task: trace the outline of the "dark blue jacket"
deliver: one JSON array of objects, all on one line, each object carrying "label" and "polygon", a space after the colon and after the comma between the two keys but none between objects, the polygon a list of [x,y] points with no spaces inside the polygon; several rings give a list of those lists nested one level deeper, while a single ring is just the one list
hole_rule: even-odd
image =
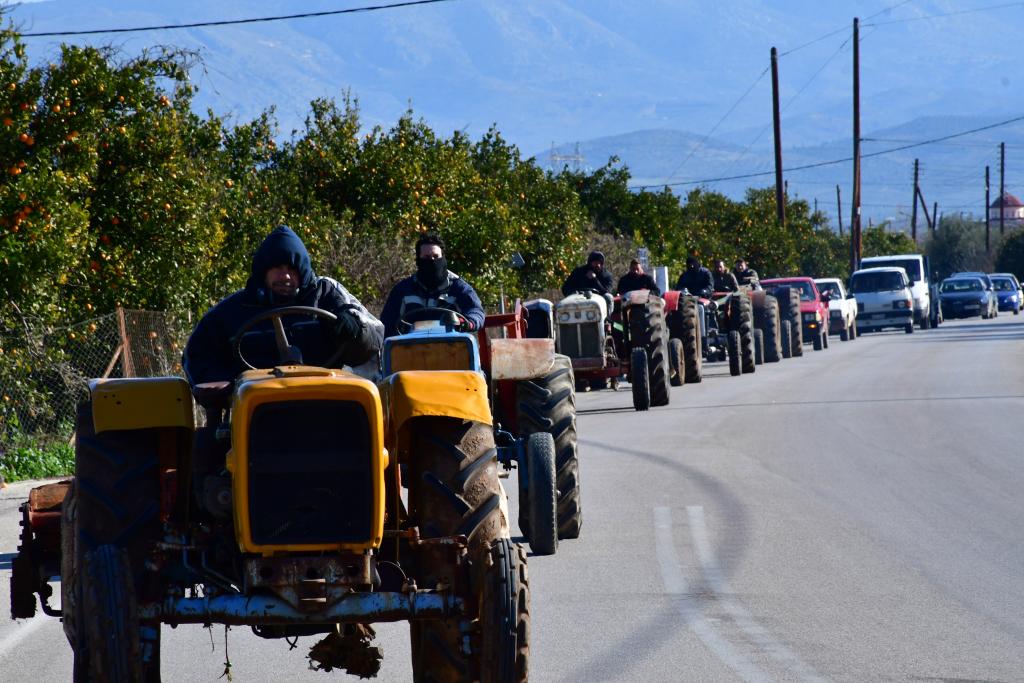
[{"label": "dark blue jacket", "polygon": [[[205,314],[190,337],[184,352],[183,364],[189,384],[217,381],[232,381],[246,368],[235,351],[234,338],[242,326],[253,317],[271,309],[289,305],[310,306],[337,314],[349,310],[363,325],[355,340],[338,340],[331,323],[308,316],[286,316],[283,320],[290,342],[302,351],[304,364],[323,365],[344,343],[346,347],[338,363],[351,366],[360,365],[378,356],[382,343],[383,326],[345,288],[331,278],[315,276],[308,253],[300,238],[288,226],[280,226],[270,233],[254,254],[250,278],[245,288],[225,298]],[[258,368],[269,368],[280,363],[271,321],[263,321],[243,336],[241,350],[248,362]],[[298,294],[291,301],[277,301],[264,284],[266,273],[272,267],[286,264],[295,267],[301,277]]]},{"label": "dark blue jacket", "polygon": [[394,286],[389,295],[381,314],[381,320],[384,324],[385,338],[399,334],[398,323],[405,312],[425,307],[440,307],[457,311],[473,323],[476,329],[482,328],[485,316],[481,302],[473,287],[449,270],[446,284],[436,289],[427,289],[414,275],[402,280]]}]

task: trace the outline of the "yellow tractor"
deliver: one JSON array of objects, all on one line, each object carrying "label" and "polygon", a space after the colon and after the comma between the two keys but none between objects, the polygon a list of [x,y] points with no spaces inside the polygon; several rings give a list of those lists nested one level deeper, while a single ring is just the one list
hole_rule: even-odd
[{"label": "yellow tractor", "polygon": [[[12,578],[12,614],[15,619],[33,616],[38,598],[47,614],[60,615],[75,658],[75,681],[159,681],[161,624],[244,624],[264,638],[323,635],[309,653],[312,665],[371,677],[379,667],[380,651],[369,645],[373,622],[410,621],[413,679],[425,681],[526,681],[529,646],[529,587],[525,551],[510,539],[508,505],[499,477],[502,449],[495,445],[487,382],[480,370],[476,338],[468,334],[404,336],[385,346],[386,375],[376,384],[341,369],[304,366],[281,321],[287,316],[334,317],[319,308],[281,307],[251,319],[235,338],[239,357],[243,332],[271,320],[282,365],[248,370],[232,382],[190,386],[180,378],[94,380],[78,414],[75,479],[34,493],[23,506],[22,542]],[[60,573],[61,609],[51,608],[49,578]],[[205,409],[206,426],[195,427],[193,399]]]}]

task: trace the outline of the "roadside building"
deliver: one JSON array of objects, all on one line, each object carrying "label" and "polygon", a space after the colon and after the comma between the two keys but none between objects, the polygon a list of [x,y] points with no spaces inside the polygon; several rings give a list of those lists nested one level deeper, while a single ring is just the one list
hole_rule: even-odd
[{"label": "roadside building", "polygon": [[1008,225],[1024,225],[1024,202],[1008,192],[1001,197],[994,200],[989,207],[989,220],[992,222],[998,222],[1000,218],[1000,212],[1002,212],[1004,223]]}]

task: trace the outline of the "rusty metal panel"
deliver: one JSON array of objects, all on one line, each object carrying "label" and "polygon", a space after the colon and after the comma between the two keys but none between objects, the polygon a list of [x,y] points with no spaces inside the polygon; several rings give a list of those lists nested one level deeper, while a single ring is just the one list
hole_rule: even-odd
[{"label": "rusty metal panel", "polygon": [[42,485],[31,489],[28,499],[29,509],[31,513],[38,512],[53,511],[60,512],[61,505],[70,486],[70,480],[60,482]]},{"label": "rusty metal panel", "polygon": [[530,379],[547,375],[552,369],[554,361],[554,339],[520,338],[522,339],[494,339],[490,341],[491,364],[491,380],[511,380]]}]

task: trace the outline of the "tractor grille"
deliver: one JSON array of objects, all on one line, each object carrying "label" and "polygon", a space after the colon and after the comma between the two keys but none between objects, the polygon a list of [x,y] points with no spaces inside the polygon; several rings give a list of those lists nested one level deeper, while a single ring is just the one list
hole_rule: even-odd
[{"label": "tractor grille", "polygon": [[584,324],[563,324],[559,326],[559,352],[572,358],[598,358],[603,356],[600,342],[599,323],[588,323]]},{"label": "tractor grille", "polygon": [[254,543],[262,545],[339,543],[364,541],[372,537],[371,516],[373,497],[371,466],[371,443],[367,415],[361,404],[351,401],[329,400],[306,400],[302,401],[267,403],[257,406],[252,415],[248,459],[249,481],[249,512]]}]

